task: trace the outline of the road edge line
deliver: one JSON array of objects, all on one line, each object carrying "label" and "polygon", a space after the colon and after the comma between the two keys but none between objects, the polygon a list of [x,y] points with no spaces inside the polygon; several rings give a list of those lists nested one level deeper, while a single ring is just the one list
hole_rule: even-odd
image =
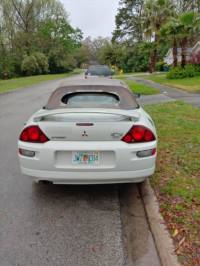
[{"label": "road edge line", "polygon": [[158,254],[160,258],[161,264],[164,266],[180,266],[180,263],[178,262],[178,258],[174,252],[175,249],[174,246],[172,238],[170,236],[165,224],[165,222],[161,214],[160,214],[158,201],[148,179],[146,181],[142,183],[139,187],[142,198],[144,205],[145,210],[149,224],[153,237]]}]

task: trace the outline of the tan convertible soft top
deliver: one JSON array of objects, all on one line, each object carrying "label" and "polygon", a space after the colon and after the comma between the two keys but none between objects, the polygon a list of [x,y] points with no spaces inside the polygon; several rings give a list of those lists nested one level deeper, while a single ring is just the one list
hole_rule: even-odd
[{"label": "tan convertible soft top", "polygon": [[[134,95],[123,82],[119,81],[120,80],[104,79],[99,78],[94,80],[75,80],[70,82],[62,83],[60,87],[55,90],[50,97],[46,106],[45,105],[45,109],[50,110],[62,108],[69,108],[68,105],[63,103],[62,99],[70,94],[88,92],[101,93],[101,92],[105,93],[109,93],[116,96],[119,100],[118,105],[110,105],[109,107],[106,105],[100,108],[107,108],[122,109],[129,110],[138,108],[138,104],[136,100]],[[92,105],[87,107],[93,107]]]}]

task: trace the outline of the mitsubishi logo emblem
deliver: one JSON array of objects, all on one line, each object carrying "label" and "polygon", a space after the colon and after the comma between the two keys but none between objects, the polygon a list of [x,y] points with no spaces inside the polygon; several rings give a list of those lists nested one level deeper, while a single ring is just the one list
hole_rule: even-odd
[{"label": "mitsubishi logo emblem", "polygon": [[82,137],[88,137],[88,135],[86,131],[84,130],[83,134],[82,132]]}]

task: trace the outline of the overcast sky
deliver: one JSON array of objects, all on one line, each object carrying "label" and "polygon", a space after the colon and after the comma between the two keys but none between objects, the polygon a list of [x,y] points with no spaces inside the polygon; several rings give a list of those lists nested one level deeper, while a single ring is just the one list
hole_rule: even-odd
[{"label": "overcast sky", "polygon": [[84,33],[84,37],[90,36],[93,37],[103,36],[104,37],[110,37],[112,32],[115,27],[115,16],[117,11],[119,0],[61,0],[69,14],[69,18],[71,23],[73,27],[79,27]]}]

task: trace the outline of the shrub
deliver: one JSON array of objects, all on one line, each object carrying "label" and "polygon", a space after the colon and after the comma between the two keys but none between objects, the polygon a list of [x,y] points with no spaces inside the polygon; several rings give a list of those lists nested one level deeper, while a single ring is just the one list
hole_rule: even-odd
[{"label": "shrub", "polygon": [[156,63],[156,71],[164,71],[164,69],[165,63],[162,61],[160,61]]},{"label": "shrub", "polygon": [[196,66],[191,64],[189,64],[185,66],[185,70],[187,75],[187,77],[193,77],[198,75],[198,72]]},{"label": "shrub", "polygon": [[0,78],[4,79],[8,79],[14,77],[15,75],[14,66],[13,66],[10,64],[6,65],[0,65]]},{"label": "shrub", "polygon": [[38,72],[39,67],[36,59],[35,56],[31,55],[29,56],[25,56],[22,62],[21,68],[23,73],[28,76],[32,75],[36,75]]},{"label": "shrub", "polygon": [[166,78],[167,77],[169,79],[180,79],[188,77],[192,77],[200,75],[200,67],[198,66],[196,66],[192,64],[187,64],[184,68],[180,67],[180,66],[172,68],[171,69],[167,74]]},{"label": "shrub", "polygon": [[11,56],[7,55],[3,58],[0,58],[0,78],[6,79],[15,77],[15,75],[16,77],[18,73],[17,70],[18,70],[17,68],[18,64],[16,63],[18,63],[14,56]]},{"label": "shrub", "polygon": [[185,78],[186,76],[186,74],[185,69],[179,66],[177,67],[171,68],[169,72],[167,73],[166,77],[169,79],[178,79]]},{"label": "shrub", "polygon": [[35,52],[33,55],[36,59],[38,66],[38,74],[44,74],[48,73],[49,69],[48,59],[45,55],[45,54],[39,52]]},{"label": "shrub", "polygon": [[29,56],[25,56],[22,62],[21,69],[24,74],[28,76],[33,75],[44,74],[48,73],[48,67],[49,69],[48,61],[47,57],[42,53],[37,52]]},{"label": "shrub", "polygon": [[195,64],[196,72],[197,74],[195,75],[200,75],[200,64],[196,65]]}]

